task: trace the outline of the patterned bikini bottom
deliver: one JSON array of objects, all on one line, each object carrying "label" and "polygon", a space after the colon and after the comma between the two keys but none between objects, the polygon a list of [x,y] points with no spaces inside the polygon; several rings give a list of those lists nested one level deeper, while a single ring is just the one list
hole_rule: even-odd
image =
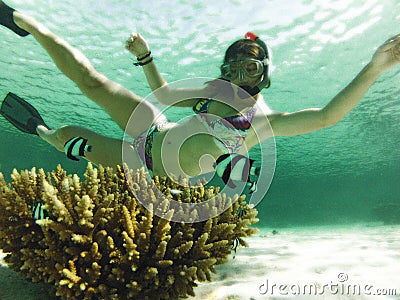
[{"label": "patterned bikini bottom", "polygon": [[162,119],[157,122],[151,126],[149,130],[143,133],[134,140],[133,145],[143,163],[149,171],[153,171],[152,149],[154,140],[159,133],[163,131],[165,127],[169,122],[167,119]]}]

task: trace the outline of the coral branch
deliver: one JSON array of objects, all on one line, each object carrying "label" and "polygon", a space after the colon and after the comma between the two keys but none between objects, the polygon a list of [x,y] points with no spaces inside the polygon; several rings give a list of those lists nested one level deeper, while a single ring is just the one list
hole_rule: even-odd
[{"label": "coral branch", "polygon": [[[257,211],[246,204],[243,197],[230,198],[219,194],[219,188],[206,188],[199,182],[196,187],[190,187],[187,179],[182,178],[172,181],[166,178],[155,177],[153,181],[149,180],[143,169],[133,172],[124,167],[118,167],[115,173],[111,168],[95,168],[89,163],[82,182],[78,175],[69,175],[60,167],[46,175],[43,170],[13,171],[10,184],[0,175],[0,248],[9,254],[5,259],[11,269],[35,282],[47,282],[54,285],[56,295],[64,299],[175,299],[194,295],[194,289],[200,281],[211,281],[216,265],[227,262],[232,244],[235,239],[242,245],[246,245],[244,238],[257,231],[250,226],[257,222]],[[188,203],[204,203],[217,215],[203,222],[193,223],[171,223],[172,218],[183,214],[197,220],[199,213],[195,207],[171,209],[170,200]],[[148,202],[147,209],[137,200],[139,196]],[[183,193],[170,193],[180,189]]]}]

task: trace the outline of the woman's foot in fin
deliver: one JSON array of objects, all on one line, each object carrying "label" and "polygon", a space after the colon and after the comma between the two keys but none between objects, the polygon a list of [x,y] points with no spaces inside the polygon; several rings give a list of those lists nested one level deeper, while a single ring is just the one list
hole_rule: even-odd
[{"label": "woman's foot in fin", "polygon": [[13,16],[15,9],[12,8],[7,5],[2,1],[0,0],[0,24],[8,28],[13,31],[17,34],[21,36],[26,36],[30,33],[22,29],[19,26],[18,27],[14,21],[14,17]]},{"label": "woman's foot in fin", "polygon": [[45,141],[53,146],[58,150],[62,152],[64,151],[64,149],[63,145],[58,138],[58,135],[56,130],[52,130],[42,125],[40,125],[36,127],[36,131],[41,138]]}]

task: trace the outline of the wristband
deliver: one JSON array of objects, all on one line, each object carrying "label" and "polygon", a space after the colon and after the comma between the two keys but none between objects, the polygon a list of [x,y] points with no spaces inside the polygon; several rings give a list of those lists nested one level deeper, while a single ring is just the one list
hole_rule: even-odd
[{"label": "wristband", "polygon": [[144,62],[139,61],[134,63],[132,63],[136,66],[143,66],[148,64],[152,62],[153,61],[153,57],[150,57],[150,59]]},{"label": "wristband", "polygon": [[139,58],[138,56],[137,59],[139,62],[147,58],[151,55],[151,51],[150,51],[148,52],[144,55],[144,56]]}]

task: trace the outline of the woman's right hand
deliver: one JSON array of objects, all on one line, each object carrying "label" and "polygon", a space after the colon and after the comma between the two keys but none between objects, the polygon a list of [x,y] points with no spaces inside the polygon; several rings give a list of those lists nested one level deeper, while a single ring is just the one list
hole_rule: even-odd
[{"label": "woman's right hand", "polygon": [[132,33],[125,43],[125,47],[126,49],[137,57],[142,57],[149,53],[149,47],[147,42],[140,34],[136,33]]}]

